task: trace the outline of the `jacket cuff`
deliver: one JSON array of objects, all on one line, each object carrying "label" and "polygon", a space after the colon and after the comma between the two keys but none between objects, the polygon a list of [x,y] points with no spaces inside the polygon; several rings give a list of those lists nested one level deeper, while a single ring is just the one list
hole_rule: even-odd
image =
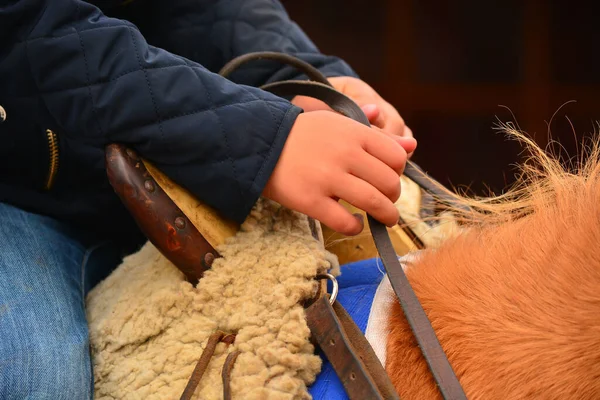
[{"label": "jacket cuff", "polygon": [[304,110],[291,104],[290,107],[283,117],[271,146],[256,176],[249,189],[249,194],[242,200],[244,201],[238,209],[233,210],[231,217],[238,223],[242,223],[246,218],[262,194],[267,183],[270,178],[282,152],[290,132],[297,118]]}]

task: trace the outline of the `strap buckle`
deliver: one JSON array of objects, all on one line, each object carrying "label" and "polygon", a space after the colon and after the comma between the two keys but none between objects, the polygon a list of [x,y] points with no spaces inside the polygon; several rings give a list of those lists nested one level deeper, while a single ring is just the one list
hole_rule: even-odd
[{"label": "strap buckle", "polygon": [[331,281],[332,283],[332,292],[331,292],[329,301],[332,306],[336,301],[339,290],[339,285],[337,280],[332,274],[328,273],[322,273],[324,274],[319,274],[315,277],[318,279],[327,279]]}]

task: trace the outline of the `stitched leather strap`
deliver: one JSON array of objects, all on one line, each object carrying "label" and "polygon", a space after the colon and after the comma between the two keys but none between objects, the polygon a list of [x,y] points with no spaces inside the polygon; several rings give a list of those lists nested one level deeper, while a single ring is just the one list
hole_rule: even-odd
[{"label": "stitched leather strap", "polygon": [[385,371],[370,346],[361,332],[339,303],[334,303],[334,308],[330,303],[328,296],[321,296],[305,310],[307,322],[313,337],[332,365],[351,400],[363,400],[367,399],[382,400],[387,399],[394,400],[399,398]]}]

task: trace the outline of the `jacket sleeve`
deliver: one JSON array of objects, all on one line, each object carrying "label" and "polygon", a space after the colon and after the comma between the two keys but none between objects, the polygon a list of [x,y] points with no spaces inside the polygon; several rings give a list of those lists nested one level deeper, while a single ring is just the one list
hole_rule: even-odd
[{"label": "jacket sleeve", "polygon": [[[140,0],[137,7],[144,8],[149,18],[139,20],[143,31],[151,41],[159,46],[198,62],[216,72],[228,61],[240,55],[257,51],[268,51],[281,52],[293,55],[313,65],[327,76],[358,76],[346,62],[337,57],[323,54],[296,23],[292,21],[281,3],[277,0],[151,0],[150,4]],[[236,82],[254,86],[259,86],[268,82],[286,79],[305,79],[295,68],[283,67],[280,63],[271,61],[256,61],[243,67],[230,78]]]},{"label": "jacket sleeve", "polygon": [[61,132],[87,145],[103,145],[116,142],[128,144],[157,165],[162,171],[202,200],[220,211],[227,217],[239,222],[245,218],[261,193],[277,161],[292,125],[301,110],[287,101],[254,88],[233,83],[211,72],[199,64],[148,44],[135,25],[122,20],[109,18],[93,5],[78,0],[28,0],[12,1],[0,0],[0,78],[4,91],[0,96],[28,96],[37,98],[39,104],[47,109],[52,124]]}]

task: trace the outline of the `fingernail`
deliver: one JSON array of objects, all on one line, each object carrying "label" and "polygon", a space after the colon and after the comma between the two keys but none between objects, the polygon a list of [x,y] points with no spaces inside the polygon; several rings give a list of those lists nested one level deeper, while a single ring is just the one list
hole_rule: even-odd
[{"label": "fingernail", "polygon": [[362,214],[358,213],[354,213],[353,215],[359,222],[361,226],[361,232],[364,228],[364,216]]}]

